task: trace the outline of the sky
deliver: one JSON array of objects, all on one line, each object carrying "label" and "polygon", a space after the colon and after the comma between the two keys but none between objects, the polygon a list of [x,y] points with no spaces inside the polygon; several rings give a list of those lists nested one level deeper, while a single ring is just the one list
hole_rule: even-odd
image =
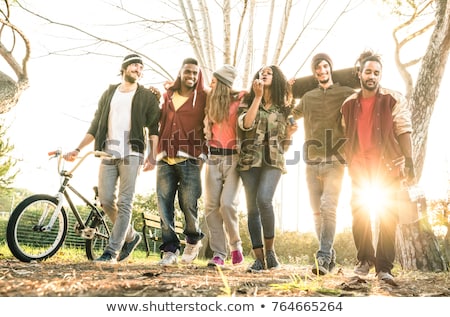
[{"label": "sky", "polygon": [[[51,36],[49,26],[17,11],[15,23],[21,26],[30,39],[33,49],[29,65],[30,87],[25,91],[16,107],[4,116],[8,124],[10,141],[16,146],[12,156],[20,160],[17,166],[21,169],[14,186],[42,193],[56,193],[59,182],[55,160],[49,160],[47,152],[60,148],[67,151],[76,147],[84,135],[95,111],[98,99],[107,86],[120,80],[118,75],[121,59],[127,52],[118,50],[116,58],[97,55],[65,56],[45,55],[44,47],[57,47],[66,37],[75,38],[73,34],[61,32],[60,37]],[[338,24],[335,31],[314,52],[324,51],[332,56],[335,69],[352,67],[354,61],[362,50],[369,48],[382,54],[385,63],[381,85],[401,91],[405,90],[393,62],[393,42],[390,34],[396,18],[380,15],[375,1],[364,1],[363,5],[342,23]],[[450,78],[447,71],[442,83],[441,93],[432,118],[427,155],[421,184],[429,198],[447,197],[450,145],[442,140],[442,135],[449,135],[447,99],[450,93],[443,87],[449,87]],[[279,186],[276,198],[276,208],[283,211],[278,220],[279,226],[284,230],[312,231],[312,220],[304,174],[304,164],[300,161],[296,164],[290,165]],[[90,23],[105,23],[109,14],[99,15],[106,3],[102,1],[77,1],[73,2],[47,0],[39,2],[40,11],[60,21],[70,22],[77,21],[84,26]],[[92,186],[96,183],[98,160],[90,157],[81,167],[73,179],[73,184],[89,197]],[[157,59],[175,76],[182,59],[188,55],[188,51],[180,57],[180,50],[176,46],[160,48],[155,47],[149,54]],[[338,212],[338,228],[349,226],[350,212],[347,205],[350,195],[347,177],[344,184]],[[136,191],[142,195],[155,191],[155,171],[140,174]],[[291,158],[302,146],[302,127],[300,127],[287,158]],[[155,85],[162,90],[163,79],[155,80],[148,69],[140,83]],[[282,67],[288,77],[294,76],[299,65],[294,57],[288,66]],[[309,59],[297,75],[302,76],[310,75]],[[299,56],[313,49],[307,37]],[[151,6],[156,8],[160,1],[152,1]],[[126,29],[131,40],[134,34]],[[145,6],[142,10],[151,10]],[[150,32],[147,37],[153,38]],[[151,4],[142,2],[144,6]]]}]

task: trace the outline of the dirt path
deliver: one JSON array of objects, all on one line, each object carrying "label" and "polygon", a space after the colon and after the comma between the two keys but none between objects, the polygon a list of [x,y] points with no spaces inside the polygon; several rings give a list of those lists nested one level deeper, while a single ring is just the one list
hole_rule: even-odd
[{"label": "dirt path", "polygon": [[362,279],[355,276],[349,268],[338,268],[331,274],[319,278],[312,274],[309,267],[285,265],[279,270],[260,273],[246,273],[246,267],[225,268],[221,271],[196,265],[170,267],[162,268],[154,262],[146,261],[122,263],[114,266],[98,266],[91,262],[65,263],[52,261],[37,263],[23,263],[16,260],[0,260],[0,297],[39,296],[59,296],[70,297],[75,296],[142,297],[210,297],[225,296],[248,297],[352,296],[450,296],[450,273],[401,272],[395,277],[399,285],[396,287],[377,280],[373,273]]}]

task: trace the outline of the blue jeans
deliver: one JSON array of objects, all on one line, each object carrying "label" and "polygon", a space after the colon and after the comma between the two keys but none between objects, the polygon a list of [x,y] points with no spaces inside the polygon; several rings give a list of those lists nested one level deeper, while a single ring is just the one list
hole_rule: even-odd
[{"label": "blue jeans", "polygon": [[173,252],[180,248],[180,241],[175,231],[174,220],[175,222],[175,197],[178,191],[178,200],[180,208],[184,215],[185,223],[185,228],[184,232],[187,243],[195,244],[204,237],[199,225],[198,212],[198,201],[202,192],[200,170],[197,160],[193,159],[189,159],[178,164],[170,165],[163,161],[158,162],[156,183],[158,208],[161,221],[163,243],[160,247],[160,251]]},{"label": "blue jeans", "polygon": [[306,176],[311,208],[312,208],[316,234],[319,241],[319,249],[315,257],[325,259],[327,263],[334,262],[335,258],[335,253],[333,249],[334,240],[336,228],[336,211],[341,190],[343,177],[345,168],[343,164],[337,161],[331,162],[323,162],[314,165],[308,164],[306,167]]},{"label": "blue jeans", "polygon": [[248,227],[253,249],[262,248],[263,244],[262,236],[266,239],[272,239],[275,235],[275,218],[273,204],[273,198],[282,173],[280,169],[272,167],[265,166],[263,167],[254,167],[244,171],[240,171],[240,174],[245,192],[246,196],[248,219]]},{"label": "blue jeans", "polygon": [[132,204],[135,191],[136,180],[138,175],[141,163],[141,157],[129,155],[123,159],[106,159],[102,160],[99,170],[99,179],[98,183],[99,195],[99,199],[103,209],[113,223],[113,227],[109,241],[105,251],[116,257],[119,253],[125,241],[129,242],[133,240],[136,231],[131,227],[132,208]]}]

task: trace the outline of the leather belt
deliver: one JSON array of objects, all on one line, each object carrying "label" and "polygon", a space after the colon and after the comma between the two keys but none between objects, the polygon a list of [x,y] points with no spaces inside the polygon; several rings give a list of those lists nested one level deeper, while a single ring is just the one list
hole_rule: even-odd
[{"label": "leather belt", "polygon": [[210,147],[210,154],[215,155],[230,155],[237,154],[237,150],[235,149],[218,148]]}]

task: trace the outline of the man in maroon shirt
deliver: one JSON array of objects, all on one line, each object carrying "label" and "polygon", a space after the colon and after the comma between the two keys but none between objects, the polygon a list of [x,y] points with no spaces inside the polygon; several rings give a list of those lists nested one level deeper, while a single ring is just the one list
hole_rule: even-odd
[{"label": "man in maroon shirt", "polygon": [[174,219],[175,215],[174,202],[177,193],[180,208],[184,215],[185,223],[186,246],[180,261],[184,263],[190,263],[198,256],[199,250],[202,245],[200,241],[205,234],[200,230],[198,216],[198,201],[202,192],[200,171],[207,154],[207,148],[204,135],[204,122],[206,99],[202,74],[197,60],[188,57],[183,62],[176,80],[167,90],[163,96],[164,100],[161,107],[161,112],[157,160],[158,160],[156,185],[158,208],[162,224],[162,244],[160,248],[162,255],[161,266],[177,264],[180,251],[180,241],[174,230]]},{"label": "man in maroon shirt", "polygon": [[[379,279],[394,285],[395,283],[391,272],[395,258],[395,236],[398,219],[398,215],[395,206],[396,195],[400,189],[403,182],[413,183],[415,179],[412,157],[412,147],[411,136],[412,130],[411,115],[404,97],[397,92],[380,87],[379,83],[382,72],[382,64],[379,56],[369,51],[362,53],[358,61],[359,65],[358,75],[361,83],[361,91],[352,95],[344,102],[341,110],[347,139],[346,148],[346,156],[350,176],[352,180],[352,230],[357,253],[358,264],[355,269],[355,273],[359,275],[367,275],[373,266]],[[366,200],[367,190],[371,190],[370,195],[374,196],[381,192],[383,196],[373,197],[378,202],[383,202],[383,206],[378,206],[376,215],[379,221],[379,230],[376,251],[372,243],[371,209],[374,204]]]}]

